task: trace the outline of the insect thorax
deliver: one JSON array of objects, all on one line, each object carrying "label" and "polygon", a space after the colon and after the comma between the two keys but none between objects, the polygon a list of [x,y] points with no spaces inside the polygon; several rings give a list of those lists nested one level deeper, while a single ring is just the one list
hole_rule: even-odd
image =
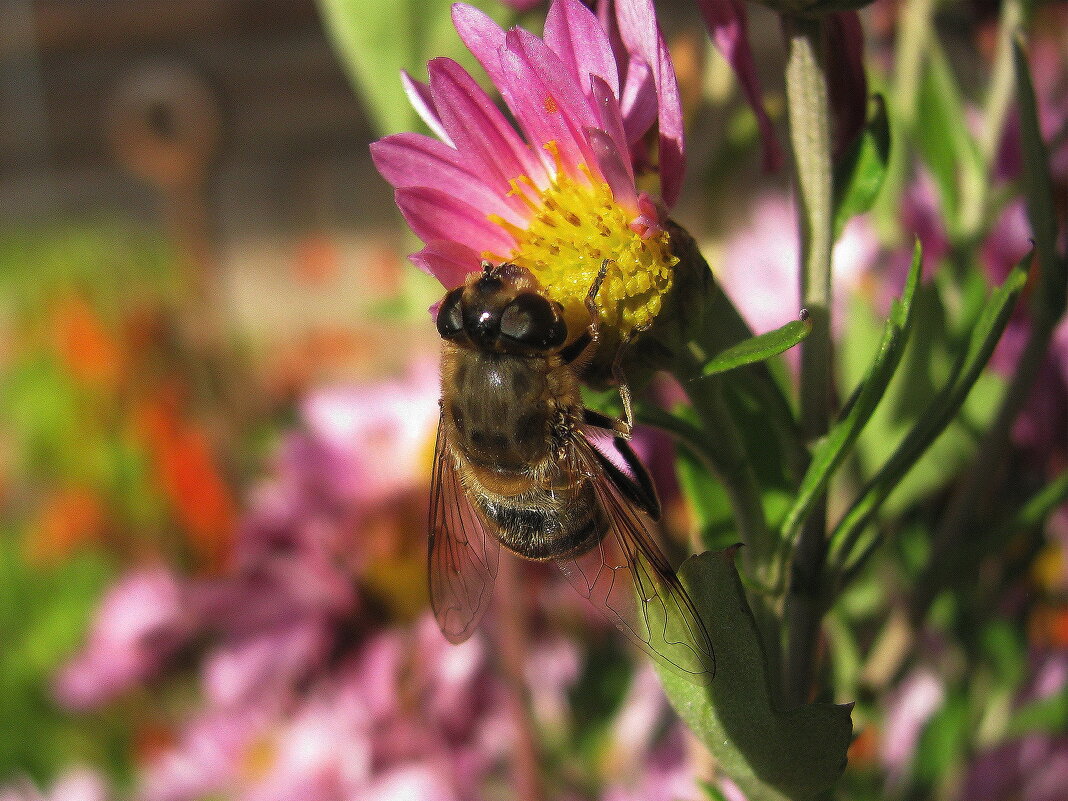
[{"label": "insect thorax", "polygon": [[561,418],[568,418],[569,399],[560,397],[559,377],[554,375],[547,359],[527,358],[458,348],[446,362],[443,378],[445,389],[445,412],[451,435],[450,440],[463,456],[481,466],[510,473],[528,472],[547,460],[559,445]]}]

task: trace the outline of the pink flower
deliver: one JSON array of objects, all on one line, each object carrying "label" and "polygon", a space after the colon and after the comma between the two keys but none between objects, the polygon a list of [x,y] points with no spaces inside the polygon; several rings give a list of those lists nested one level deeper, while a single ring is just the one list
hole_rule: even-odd
[{"label": "pink flower", "polygon": [[[756,334],[769,331],[797,318],[800,310],[798,269],[797,221],[794,209],[789,200],[778,196],[767,196],[757,200],[750,222],[728,241],[718,276],[725,290]],[[834,326],[841,324],[846,291],[856,286],[861,276],[872,267],[878,252],[877,241],[866,220],[858,217],[849,223],[834,248],[833,259],[836,304],[831,313]]]},{"label": "pink flower", "polygon": [[983,752],[970,766],[960,798],[967,801],[1062,801],[1068,781],[1068,737],[1036,734],[1008,742]]},{"label": "pink flower", "polygon": [[669,719],[670,709],[659,681],[652,667],[645,665],[633,675],[631,686],[612,725],[612,746],[605,761],[609,787],[602,801],[682,801],[686,799],[699,799],[703,796],[697,788],[695,768],[686,751],[687,730],[677,719],[673,719],[665,734],[665,720]]},{"label": "pink flower", "polygon": [[575,642],[562,636],[533,644],[527,657],[524,674],[529,690],[532,711],[539,724],[547,730],[559,730],[564,726],[570,713],[568,691],[578,679],[581,671],[581,656]]},{"label": "pink flower", "polygon": [[108,592],[101,604],[91,628],[86,646],[60,671],[55,683],[55,692],[61,703],[69,707],[81,709],[104,703],[134,685],[151,677],[183,643],[193,628],[185,602],[184,592],[176,577],[167,568],[157,567],[130,574]]},{"label": "pink flower", "polygon": [[422,363],[414,366],[404,378],[365,386],[340,386],[313,391],[300,405],[305,434],[303,453],[287,452],[287,459],[306,459],[298,467],[305,478],[327,492],[335,503],[369,507],[385,503],[415,486],[428,482],[430,453],[438,419],[439,380],[437,363]]},{"label": "pink flower", "polygon": [[675,723],[659,743],[652,748],[649,758],[642,766],[641,774],[628,781],[613,779],[601,801],[699,801],[707,796],[698,788],[695,769],[686,752],[687,729],[680,723]]},{"label": "pink flower", "polygon": [[211,711],[188,722],[174,747],[154,757],[144,769],[136,796],[139,801],[191,801],[222,792],[240,782],[247,771],[257,771],[260,749],[266,747],[266,735],[276,710],[251,706],[237,710]]},{"label": "pink flower", "polygon": [[887,714],[882,741],[880,760],[887,772],[888,782],[892,788],[905,778],[911,765],[920,736],[929,719],[944,704],[945,690],[942,682],[933,671],[927,668],[918,668],[902,681],[887,700]]},{"label": "pink flower", "polygon": [[10,786],[0,787],[0,801],[106,801],[109,795],[105,782],[97,773],[86,768],[72,768],[63,773],[52,786],[51,791],[46,794],[39,791],[28,782],[21,782]]},{"label": "pink flower", "polygon": [[427,615],[411,630],[396,629],[378,633],[357,644],[336,663],[309,677],[301,693],[285,698],[256,696],[220,709],[210,696],[206,709],[185,728],[175,746],[152,760],[141,781],[142,801],[189,801],[213,794],[242,801],[327,801],[389,797],[418,788],[434,788],[434,798],[475,799],[485,776],[502,765],[510,748],[502,691],[488,669],[488,659],[479,639],[454,647],[443,641],[431,616]]},{"label": "pink flower", "polygon": [[519,12],[525,12],[534,8],[543,2],[543,0],[501,0],[501,2]]},{"label": "pink flower", "polygon": [[412,229],[427,245],[411,261],[450,288],[458,285],[485,260],[515,262],[531,270],[555,299],[563,303],[569,322],[586,320],[583,300],[603,260],[612,264],[598,300],[603,318],[615,331],[642,325],[658,313],[663,295],[671,287],[673,263],[664,226],[667,214],[658,201],[635,186],[639,175],[651,162],[646,135],[656,126],[661,200],[669,207],[678,200],[684,169],[682,110],[672,64],[649,0],[620,0],[609,29],[578,0],[556,0],[548,11],[543,39],[517,27],[506,32],[476,8],[457,3],[452,17],[459,34],[494,82],[522,132],[516,130],[469,74],[455,62],[441,57],[428,63],[429,86],[405,77],[412,102],[439,139],[412,133],[393,135],[372,145],[372,156],[379,171],[396,189],[396,201]]}]

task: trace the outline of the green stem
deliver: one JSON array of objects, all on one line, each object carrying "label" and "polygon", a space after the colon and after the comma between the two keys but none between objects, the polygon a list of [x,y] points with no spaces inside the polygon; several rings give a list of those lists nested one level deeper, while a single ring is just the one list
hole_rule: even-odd
[{"label": "green stem", "polygon": [[894,133],[891,139],[890,152],[882,190],[877,201],[875,218],[881,240],[889,244],[899,244],[902,236],[900,221],[901,198],[907,185],[909,160],[906,142],[911,139],[911,134],[917,115],[920,80],[926,56],[928,43],[933,27],[932,23],[934,0],[905,0],[901,13],[897,39],[897,51],[889,95],[894,101],[890,110]]},{"label": "green stem", "polygon": [[[830,313],[832,297],[831,260],[833,241],[833,198],[830,112],[822,24],[817,20],[784,16],[783,27],[787,45],[786,84],[788,113],[798,205],[801,262],[800,277],[801,300],[812,324],[812,332],[802,345],[800,376],[800,420],[804,435],[810,444],[828,432],[831,415],[832,367]],[[803,526],[793,556],[785,612],[787,644],[784,681],[788,702],[801,703],[808,699],[813,673],[815,648],[823,609],[822,580],[826,549],[826,503],[822,496],[815,504]]]},{"label": "green stem", "polygon": [[1022,0],[1005,0],[1002,6],[998,34],[997,48],[985,105],[984,126],[979,144],[984,163],[988,169],[993,162],[1002,137],[1006,117],[1016,94],[1016,80],[1013,49],[1013,43],[1024,21],[1024,10]]},{"label": "green stem", "polygon": [[[689,435],[687,443],[710,467],[726,490],[741,539],[748,546],[742,551],[748,575],[766,585],[771,578],[767,573],[775,543],[765,518],[758,483],[749,461],[741,435],[723,401],[720,379],[716,377],[706,378],[700,375],[705,360],[694,354],[687,354],[686,358],[679,358],[679,379],[690,398],[701,425],[696,436]],[[679,437],[680,429],[678,425],[670,427],[658,423]]]}]

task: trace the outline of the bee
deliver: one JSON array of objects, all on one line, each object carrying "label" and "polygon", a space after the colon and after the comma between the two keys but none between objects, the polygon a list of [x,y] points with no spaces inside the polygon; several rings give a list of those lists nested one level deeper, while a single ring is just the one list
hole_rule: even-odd
[{"label": "bee", "polygon": [[[579,382],[601,339],[595,299],[610,261],[604,262],[584,301],[591,320],[584,330],[570,339],[562,305],[550,299],[530,271],[513,263],[486,263],[461,286],[448,292],[439,306],[436,325],[443,342],[442,393],[431,489],[428,569],[431,604],[446,639],[456,644],[470,637],[488,605],[498,567],[500,546],[527,560],[556,562],[572,585],[606,618],[653,658],[676,673],[698,683],[712,677],[716,666],[708,635],[692,601],[650,533],[647,519],[659,520],[660,507],[652,481],[628,442],[632,425],[631,399],[616,359],[613,369],[625,412],[620,420],[583,407]],[[627,468],[623,470],[592,444],[587,433],[609,433]]]}]

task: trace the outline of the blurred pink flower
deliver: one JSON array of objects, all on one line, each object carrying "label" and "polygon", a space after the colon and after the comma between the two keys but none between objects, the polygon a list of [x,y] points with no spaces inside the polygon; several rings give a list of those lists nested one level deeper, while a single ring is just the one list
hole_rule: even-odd
[{"label": "blurred pink flower", "polygon": [[631,685],[612,726],[612,761],[622,766],[642,764],[652,743],[668,707],[666,697],[654,670],[644,661],[633,675]]},{"label": "blurred pink flower", "polygon": [[671,713],[666,697],[654,670],[648,663],[643,663],[633,675],[631,685],[613,722],[609,751],[606,760],[607,789],[601,801],[683,801],[703,798],[697,787],[695,770],[686,748],[687,729]]},{"label": "blurred pink flower", "polygon": [[[797,222],[793,205],[786,197],[775,195],[758,198],[748,224],[727,242],[718,277],[724,289],[756,334],[769,331],[797,318],[800,310]],[[832,325],[841,325],[846,295],[875,262],[878,246],[874,233],[865,217],[857,217],[846,226],[833,251],[833,271],[835,307],[832,311]]]},{"label": "blurred pink flower", "polygon": [[566,724],[571,711],[567,693],[578,679],[581,671],[581,655],[574,641],[561,637],[546,640],[540,640],[533,643],[525,665],[525,675],[534,717],[545,730],[560,731]]},{"label": "blurred pink flower", "polygon": [[263,763],[273,757],[270,735],[280,713],[272,698],[238,708],[210,709],[201,712],[185,722],[174,745],[152,756],[144,766],[138,781],[136,797],[139,801],[191,801],[218,794],[235,795],[233,790],[248,782],[263,770]]},{"label": "blurred pink flower", "polygon": [[432,801],[474,801],[474,797],[460,795],[455,788],[451,786],[438,767],[432,764],[412,763],[393,769],[382,775],[374,778],[370,785],[353,797],[353,801]]},{"label": "blurred pink flower", "polygon": [[886,714],[881,742],[880,761],[886,771],[888,787],[894,788],[906,777],[911,766],[922,731],[931,717],[944,704],[945,690],[942,682],[934,671],[925,667],[920,667],[904,678],[886,698]]},{"label": "blurred pink flower", "polygon": [[94,619],[85,647],[56,676],[54,689],[59,702],[71,708],[80,709],[106,702],[132,686],[151,677],[182,645],[192,631],[194,622],[190,615],[184,588],[176,576],[161,566],[137,571],[126,576],[106,594]]},{"label": "blurred pink flower", "polygon": [[1068,736],[1033,735],[1024,737],[988,750],[972,763],[959,797],[963,801],[1063,801],[1068,783]]},{"label": "blurred pink flower", "polygon": [[[1040,367],[1031,391],[1013,427],[1013,440],[1028,452],[1036,464],[1043,465],[1052,455],[1054,466],[1063,464],[1068,454],[1068,351],[1061,341],[1059,332],[1068,326],[1068,316],[1061,323],[1050,342],[1050,351]],[[1014,266],[1031,250],[1031,229],[1023,199],[1017,198],[1005,208],[982,244],[980,255],[984,269],[991,280],[1000,283]],[[1031,334],[1032,318],[1028,298],[1024,297],[1016,306],[1008,325],[991,358],[991,366],[1008,379],[1013,375]]]},{"label": "blurred pink flower", "polygon": [[617,780],[610,782],[609,788],[601,797],[602,801],[699,801],[707,797],[698,787],[694,767],[686,752],[686,739],[689,731],[680,723],[674,723],[657,745],[653,747],[648,758],[642,763],[640,773],[628,782]]},{"label": "blurred pink flower", "polygon": [[27,781],[0,787],[0,801],[107,801],[109,794],[107,786],[101,776],[88,768],[78,767],[68,769],[55,782],[49,792],[43,794]]},{"label": "blurred pink flower", "polygon": [[[1068,137],[1063,136],[1068,129],[1068,84],[1065,80],[1066,63],[1063,42],[1058,35],[1068,24],[1068,10],[1063,7],[1047,9],[1052,25],[1044,31],[1041,26],[1036,26],[1026,52],[1035,91],[1040,130],[1045,141],[1051,146],[1050,167],[1054,180],[1062,184],[1068,177]],[[1022,173],[1022,156],[1018,113],[1014,111],[1007,121],[995,164],[996,176],[1003,180],[1012,180]]]},{"label": "blurred pink flower", "polygon": [[[970,765],[961,794],[961,801],[1061,801],[1068,786],[1068,736],[1038,733],[1013,740],[983,751]],[[1068,652],[1061,650],[1044,652],[1032,655],[1031,676],[1015,701],[1019,705],[1050,697],[1064,690],[1068,677]]]},{"label": "blurred pink flower", "polygon": [[486,774],[502,764],[510,748],[502,691],[491,674],[479,639],[454,647],[445,642],[429,614],[410,631],[395,629],[375,634],[352,648],[337,665],[314,676],[301,694],[282,702],[265,704],[259,696],[242,705],[216,709],[209,697],[207,710],[186,728],[175,747],[153,759],[141,782],[142,801],[190,801],[211,793],[241,801],[326,801],[379,798],[377,792],[402,793],[406,788],[433,787],[441,798],[474,799]]},{"label": "blurred pink flower", "polygon": [[439,378],[437,362],[421,362],[410,369],[405,377],[368,386],[340,386],[313,391],[301,404],[301,418],[305,435],[292,443],[283,457],[283,463],[307,484],[306,491],[326,492],[329,502],[361,508],[382,504],[428,479],[429,452],[438,421]]}]

